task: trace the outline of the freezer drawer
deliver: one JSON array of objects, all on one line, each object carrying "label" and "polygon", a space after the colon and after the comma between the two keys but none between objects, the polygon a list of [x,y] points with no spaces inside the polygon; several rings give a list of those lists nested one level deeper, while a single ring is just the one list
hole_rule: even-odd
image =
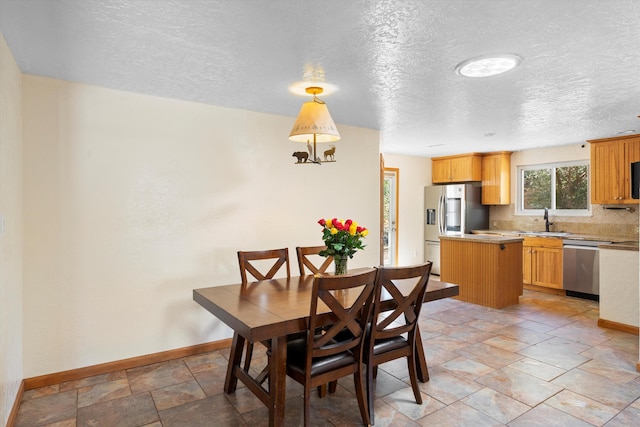
[{"label": "freezer drawer", "polygon": [[431,274],[440,275],[440,242],[425,242],[425,262],[428,261],[432,262]]}]

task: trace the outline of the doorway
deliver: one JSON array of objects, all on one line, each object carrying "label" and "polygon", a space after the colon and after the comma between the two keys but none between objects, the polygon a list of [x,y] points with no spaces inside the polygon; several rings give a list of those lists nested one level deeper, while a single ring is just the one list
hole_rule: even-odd
[{"label": "doorway", "polygon": [[398,207],[399,169],[395,168],[384,168],[383,193],[383,228],[382,226],[383,265],[388,266],[393,266],[397,265],[398,230]]}]

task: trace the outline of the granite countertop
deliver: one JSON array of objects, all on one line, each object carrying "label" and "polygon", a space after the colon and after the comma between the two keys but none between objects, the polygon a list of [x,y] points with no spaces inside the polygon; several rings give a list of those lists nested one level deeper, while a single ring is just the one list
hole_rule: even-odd
[{"label": "granite countertop", "polygon": [[528,231],[500,230],[472,230],[472,233],[482,235],[520,236],[521,237],[536,237],[559,238],[566,240],[580,240],[603,241],[612,242],[616,244],[619,243],[624,243],[628,244],[634,242],[629,240],[629,237],[623,236],[612,236],[592,235],[588,235],[576,233],[550,232],[551,233]]},{"label": "granite countertop", "polygon": [[517,242],[521,242],[525,239],[523,237],[515,235],[507,236],[508,235],[494,234],[489,235],[485,234],[465,234],[463,235],[443,235],[439,236],[440,241],[446,239],[453,240],[458,240],[473,241],[477,242],[497,244]]},{"label": "granite countertop", "polygon": [[639,251],[639,241],[624,241],[622,242],[617,242],[609,244],[599,245],[599,248],[604,249],[624,250],[631,251]]}]

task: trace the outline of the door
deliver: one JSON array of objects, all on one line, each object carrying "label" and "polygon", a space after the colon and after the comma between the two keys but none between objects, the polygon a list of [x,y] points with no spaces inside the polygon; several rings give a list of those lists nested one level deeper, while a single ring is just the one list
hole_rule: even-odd
[{"label": "door", "polygon": [[384,168],[383,201],[383,227],[382,231],[383,241],[383,265],[388,266],[392,266],[397,264],[398,226],[398,198],[399,176],[399,169],[395,168]]}]

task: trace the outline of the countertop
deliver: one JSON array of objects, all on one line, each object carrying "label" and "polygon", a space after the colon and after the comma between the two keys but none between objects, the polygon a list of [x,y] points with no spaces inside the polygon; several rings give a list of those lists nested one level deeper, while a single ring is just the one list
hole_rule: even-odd
[{"label": "countertop", "polygon": [[447,239],[452,240],[460,240],[480,242],[485,243],[498,244],[518,242],[522,242],[524,239],[523,237],[515,235],[507,236],[509,235],[493,234],[490,235],[486,234],[465,234],[463,235],[443,235],[439,236],[439,240],[443,240]]},{"label": "countertop", "polygon": [[624,241],[622,242],[618,242],[610,244],[599,245],[599,248],[604,249],[624,250],[631,251],[639,251],[639,241]]},{"label": "countertop", "polygon": [[[472,230],[473,234],[493,236],[491,235],[497,235],[507,237],[507,236],[534,237],[559,238],[565,240],[584,240],[613,242],[615,244],[624,244],[628,246],[635,242],[629,240],[629,237],[621,236],[588,235],[575,233],[562,233],[562,235],[552,232],[547,235],[541,231],[540,234],[530,234],[533,233],[539,233],[537,232],[517,231],[509,230]],[[625,249],[629,251],[634,249]]]}]

